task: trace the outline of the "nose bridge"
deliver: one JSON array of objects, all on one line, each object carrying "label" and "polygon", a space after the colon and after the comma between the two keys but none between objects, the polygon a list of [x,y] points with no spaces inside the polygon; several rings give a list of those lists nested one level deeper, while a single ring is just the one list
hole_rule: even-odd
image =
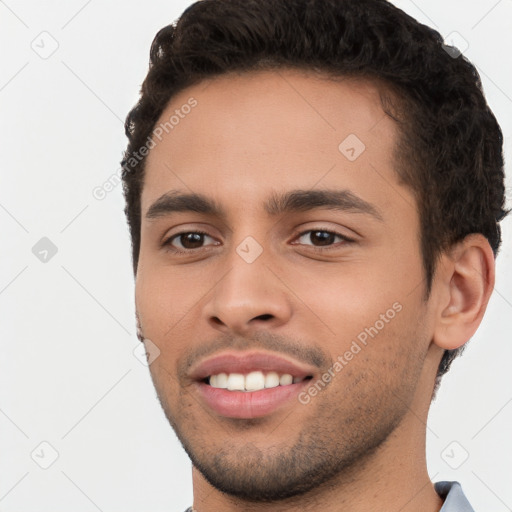
[{"label": "nose bridge", "polygon": [[271,321],[276,325],[286,321],[290,314],[290,305],[285,292],[285,288],[270,269],[270,250],[266,249],[253,237],[247,236],[239,243],[233,246],[226,258],[223,276],[213,289],[211,297],[205,308],[205,313],[209,320],[233,330],[242,331],[250,327],[255,321],[262,320]]}]

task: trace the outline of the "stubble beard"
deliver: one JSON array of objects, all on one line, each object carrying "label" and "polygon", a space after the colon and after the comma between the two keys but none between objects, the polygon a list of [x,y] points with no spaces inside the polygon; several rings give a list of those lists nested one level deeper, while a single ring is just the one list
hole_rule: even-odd
[{"label": "stubble beard", "polygon": [[[253,503],[270,503],[287,501],[345,483],[350,484],[371,460],[374,454],[398,425],[407,411],[403,402],[390,399],[396,392],[389,391],[384,401],[392,406],[386,410],[382,395],[373,398],[353,396],[352,414],[347,414],[346,407],[336,407],[331,403],[317,403],[315,417],[308,422],[302,422],[302,427],[293,442],[286,433],[286,425],[292,419],[286,416],[282,425],[274,426],[266,419],[230,419],[222,440],[215,440],[209,430],[211,426],[219,430],[222,419],[198,424],[190,411],[199,408],[193,399],[187,407],[178,407],[178,414],[174,414],[166,399],[157,389],[157,394],[165,415],[194,466],[213,487],[226,494]],[[269,433],[267,446],[262,447],[251,442],[251,429],[266,429]],[[236,426],[238,431],[242,431],[247,442],[239,443],[228,432]],[[273,443],[272,437],[284,439]]]}]

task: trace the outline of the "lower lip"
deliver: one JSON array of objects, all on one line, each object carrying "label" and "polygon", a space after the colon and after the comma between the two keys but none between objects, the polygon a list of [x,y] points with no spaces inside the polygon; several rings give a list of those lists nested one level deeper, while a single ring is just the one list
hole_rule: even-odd
[{"label": "lower lip", "polygon": [[198,383],[199,391],[208,406],[221,416],[232,418],[245,418],[245,419],[262,417],[270,414],[282,407],[294,399],[299,403],[297,396],[302,388],[309,384],[309,379],[298,383],[261,390],[252,392],[232,391],[220,388],[216,388],[202,382]]}]

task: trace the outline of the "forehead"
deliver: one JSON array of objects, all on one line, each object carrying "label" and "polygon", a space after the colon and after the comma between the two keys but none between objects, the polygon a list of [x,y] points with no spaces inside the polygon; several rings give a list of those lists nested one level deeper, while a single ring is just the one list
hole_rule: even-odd
[{"label": "forehead", "polygon": [[381,89],[376,83],[366,80],[349,78],[329,79],[324,75],[301,71],[281,69],[277,71],[262,71],[239,74],[232,73],[206,80],[183,90],[171,99],[155,126],[160,128],[160,138],[152,137],[155,144],[148,154],[141,207],[143,214],[152,202],[166,191],[179,189],[220,195],[225,194],[266,197],[265,190],[312,188],[321,181],[323,186],[350,188],[379,184],[382,179],[393,179],[393,151],[397,136],[396,124],[383,111],[380,98]]}]

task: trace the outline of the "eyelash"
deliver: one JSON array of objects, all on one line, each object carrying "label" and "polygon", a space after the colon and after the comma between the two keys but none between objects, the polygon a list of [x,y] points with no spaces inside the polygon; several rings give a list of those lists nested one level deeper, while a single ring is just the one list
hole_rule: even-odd
[{"label": "eyelash", "polygon": [[[180,249],[176,248],[171,245],[172,241],[182,235],[191,234],[210,236],[209,234],[203,231],[183,231],[173,235],[165,240],[162,245],[169,251],[178,254],[190,254],[196,251],[199,251],[207,247],[203,247],[192,249]],[[317,232],[327,233],[333,235],[340,237],[345,244],[353,243],[355,241],[342,234],[331,230],[320,228],[315,228],[303,231],[297,234],[294,239],[299,238],[308,233]],[[320,246],[312,246],[310,246],[321,252],[340,248],[337,246],[331,245],[326,247]]]}]

